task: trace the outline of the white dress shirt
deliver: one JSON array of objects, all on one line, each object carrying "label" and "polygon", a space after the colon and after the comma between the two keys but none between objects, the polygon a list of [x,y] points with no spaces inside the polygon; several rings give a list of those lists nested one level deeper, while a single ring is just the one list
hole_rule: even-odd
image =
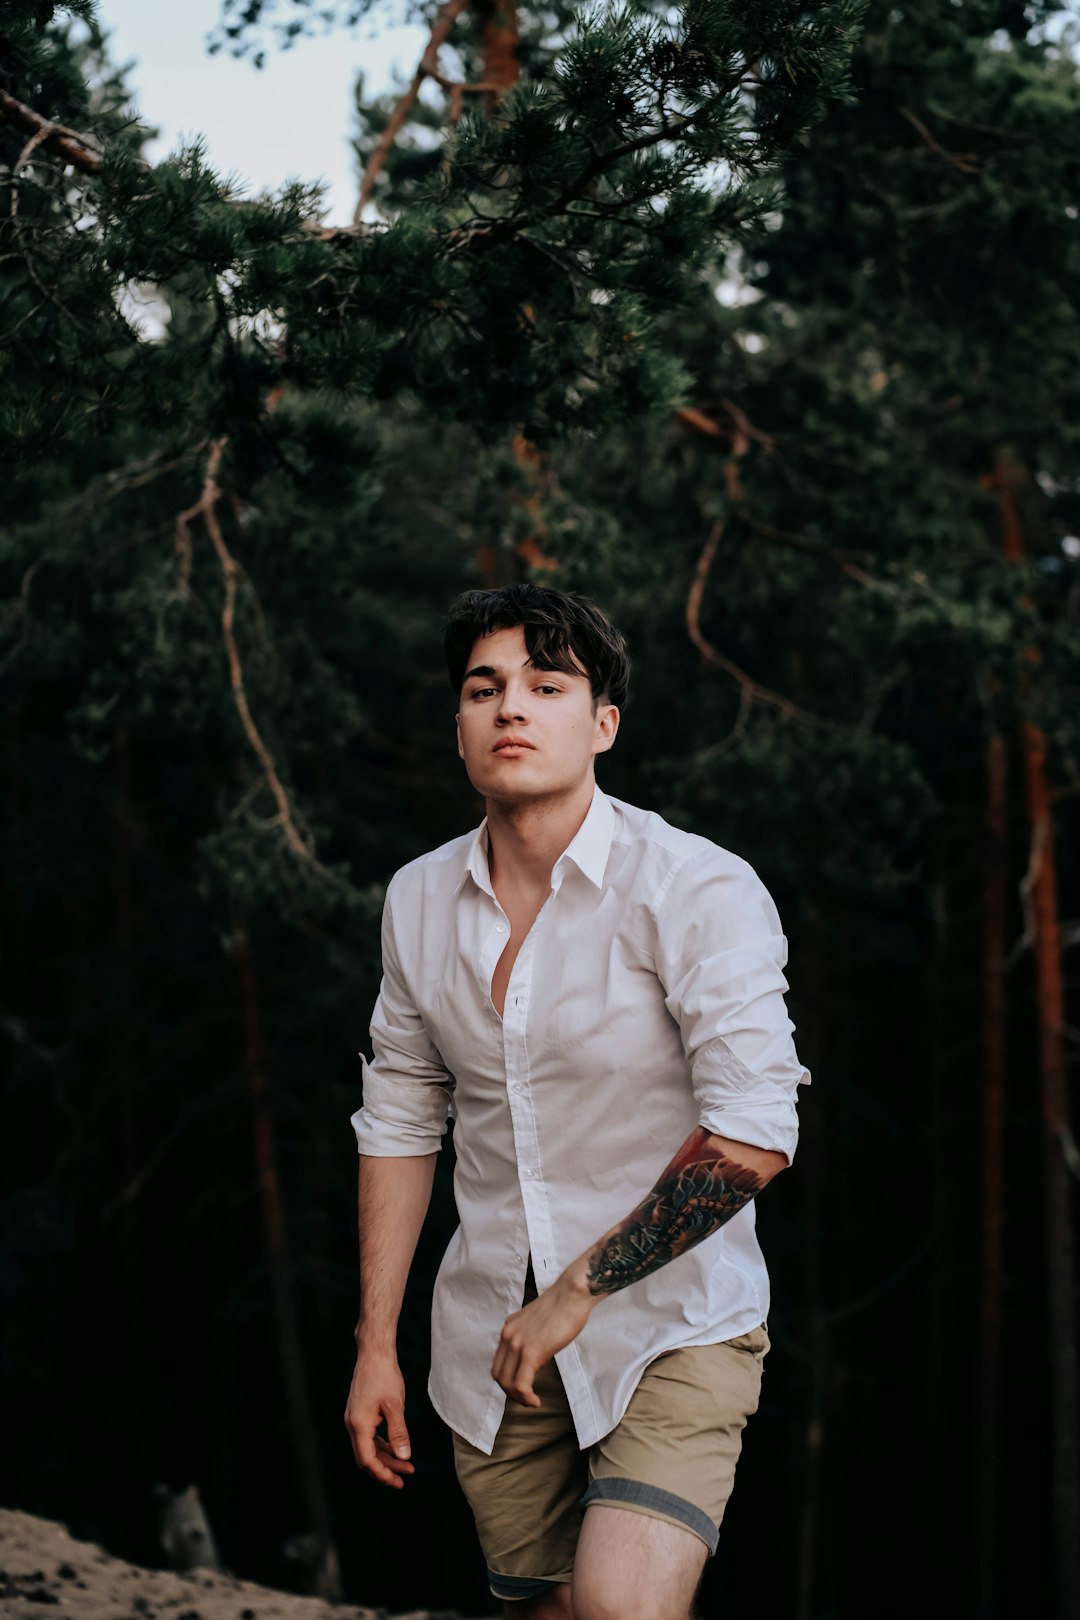
[{"label": "white dress shirt", "polygon": [[[552,869],[551,890],[516,958],[501,1019],[490,996],[492,975],[509,938],[509,922],[489,882],[487,824],[407,864],[392,877],[382,927],[383,979],[370,1026],[374,1057],[363,1061],[363,1106],[351,1117],[360,1153],[377,1156],[431,1154],[454,1117],[456,1228],[440,1267],[433,1296],[430,1398],[444,1421],[473,1445],[490,1454],[507,1399],[490,1372],[503,1322],[520,1305],[529,1254],[539,1292],[637,1205],[694,1127],[793,1156],[797,1135],[796,1090],[811,1077],[796,1055],[785,1004],[787,944],[772,897],[745,859],[597,789],[584,823]],[[721,1229],[659,1269],[600,1302],[577,1339],[556,1355],[582,1449],[616,1426],[648,1362],[667,1349],[718,1342],[750,1330],[768,1317],[769,1287],[750,1202]]]}]

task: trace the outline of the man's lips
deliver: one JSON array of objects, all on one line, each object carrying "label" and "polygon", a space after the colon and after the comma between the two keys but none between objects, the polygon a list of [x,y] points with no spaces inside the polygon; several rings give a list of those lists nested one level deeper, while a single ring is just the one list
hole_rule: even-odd
[{"label": "man's lips", "polygon": [[534,750],[535,745],[529,742],[519,738],[508,737],[502,739],[494,745],[493,752],[502,752],[506,750],[514,750],[523,749]]}]

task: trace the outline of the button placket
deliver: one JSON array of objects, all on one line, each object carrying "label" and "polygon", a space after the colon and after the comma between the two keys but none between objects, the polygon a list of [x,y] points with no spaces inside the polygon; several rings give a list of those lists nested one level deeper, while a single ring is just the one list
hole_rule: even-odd
[{"label": "button placket", "polygon": [[509,930],[509,922],[496,897],[492,893],[491,903],[496,913],[496,919],[489,926],[480,950],[478,973],[481,992],[488,1011],[493,1017],[499,1018],[491,996],[492,982],[498,962],[506,946]]},{"label": "button placket", "polygon": [[543,1181],[535,1114],[532,1104],[528,1047],[525,1034],[541,922],[558,892],[557,881],[540,910],[523,944],[509,981],[503,1019],[503,1056],[512,1126],[519,1169],[519,1184],[534,1267],[538,1275],[550,1271],[551,1223]]}]

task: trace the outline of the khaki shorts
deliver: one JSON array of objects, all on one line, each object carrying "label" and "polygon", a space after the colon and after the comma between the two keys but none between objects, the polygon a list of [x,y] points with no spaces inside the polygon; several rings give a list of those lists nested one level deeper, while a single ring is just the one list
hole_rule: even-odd
[{"label": "khaki shorts", "polygon": [[765,1325],[718,1344],[667,1351],[648,1365],[619,1425],[585,1452],[580,1451],[560,1374],[553,1360],[539,1372],[534,1383],[543,1405],[529,1409],[509,1400],[490,1457],[453,1433],[457,1474],[474,1515],[492,1592],[501,1599],[527,1599],[571,1578],[578,1535],[587,1505],[601,1503],[668,1520],[698,1535],[712,1556],[732,1485],[746,1419],[757,1409],[768,1336]]}]

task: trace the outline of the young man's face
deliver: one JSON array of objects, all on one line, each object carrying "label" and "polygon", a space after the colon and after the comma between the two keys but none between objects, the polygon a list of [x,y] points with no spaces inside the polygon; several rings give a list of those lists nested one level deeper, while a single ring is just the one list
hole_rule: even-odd
[{"label": "young man's face", "polygon": [[595,755],[612,747],[620,715],[614,705],[599,703],[594,714],[590,682],[586,675],[536,669],[529,661],[523,627],[503,628],[477,640],[468,659],[457,720],[458,748],[473,786],[485,798],[511,802],[569,792],[591,777]]}]

